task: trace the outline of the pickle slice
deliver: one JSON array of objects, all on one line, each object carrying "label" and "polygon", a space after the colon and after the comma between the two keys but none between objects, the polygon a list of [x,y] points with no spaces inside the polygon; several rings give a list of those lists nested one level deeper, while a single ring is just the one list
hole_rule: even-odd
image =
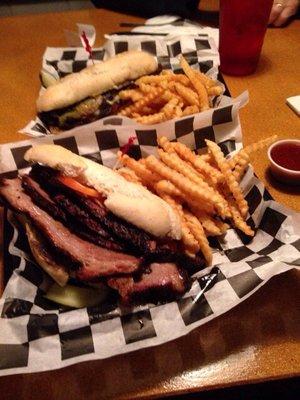
[{"label": "pickle slice", "polygon": [[97,305],[103,301],[107,297],[108,289],[103,285],[99,291],[93,288],[83,287],[79,287],[68,284],[66,286],[62,287],[54,283],[50,288],[44,297],[56,303],[74,308],[80,308],[89,307]]}]

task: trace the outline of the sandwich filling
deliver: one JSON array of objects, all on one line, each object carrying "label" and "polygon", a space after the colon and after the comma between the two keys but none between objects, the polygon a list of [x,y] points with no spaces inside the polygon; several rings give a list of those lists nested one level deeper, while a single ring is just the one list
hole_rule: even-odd
[{"label": "sandwich filling", "polygon": [[[201,268],[205,265],[201,256],[191,259],[183,254],[178,241],[164,238],[157,238],[111,213],[104,205],[104,198],[96,191],[70,178],[66,180],[60,172],[51,168],[35,164],[29,174],[15,179],[3,179],[0,189],[0,197],[16,212],[26,217],[27,224],[33,228],[27,232],[35,260],[60,284],[65,284],[68,276],[87,282],[100,280],[119,292],[122,301],[126,304],[163,301],[173,299],[182,294],[189,288],[190,282],[187,271]],[[30,236],[32,230],[36,233]],[[38,236],[40,244],[36,243]],[[48,267],[51,259],[51,268]]]},{"label": "sandwich filling", "polygon": [[86,124],[107,116],[117,114],[119,109],[127,104],[122,100],[121,101],[118,95],[120,90],[135,87],[134,82],[128,81],[116,88],[108,91],[100,95],[92,97],[89,97],[70,106],[49,111],[43,111],[38,113],[38,116],[45,125],[51,130],[57,128],[60,130],[68,130],[80,125]]}]

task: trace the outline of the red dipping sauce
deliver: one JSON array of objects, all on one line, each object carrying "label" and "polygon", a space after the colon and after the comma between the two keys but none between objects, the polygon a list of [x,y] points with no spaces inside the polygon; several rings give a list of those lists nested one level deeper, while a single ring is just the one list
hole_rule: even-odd
[{"label": "red dipping sauce", "polygon": [[300,171],[300,142],[292,142],[280,143],[274,146],[271,150],[271,156],[275,163],[284,168],[295,171]]},{"label": "red dipping sauce", "polygon": [[285,184],[296,185],[300,185],[300,140],[296,139],[283,139],[285,140],[280,140],[269,147],[268,151],[268,155],[270,162],[270,170],[275,178],[281,182]]}]

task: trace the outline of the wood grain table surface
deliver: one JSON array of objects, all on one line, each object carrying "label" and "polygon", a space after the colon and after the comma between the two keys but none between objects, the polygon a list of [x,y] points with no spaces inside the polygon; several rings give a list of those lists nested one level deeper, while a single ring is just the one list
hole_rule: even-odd
[{"label": "wood grain table surface", "polygon": [[[1,395],[6,399],[40,399],[42,394],[43,399],[119,399],[158,398],[169,395],[229,386],[244,383],[251,383],[300,375],[300,351],[299,344],[300,334],[299,311],[295,306],[300,304],[299,272],[291,271],[274,278],[253,296],[226,314],[195,330],[187,336],[160,346],[103,360],[78,364],[61,370],[10,377],[0,378]],[[65,46],[64,29],[76,30],[76,22],[92,24],[96,27],[97,35],[96,46],[104,42],[104,34],[129,29],[118,26],[122,22],[143,23],[142,19],[108,11],[92,9],[59,13],[0,18],[0,111],[0,143],[21,140],[27,138],[18,132],[35,114],[35,102],[40,85],[38,77],[43,53],[47,46]],[[255,74],[247,77],[224,77],[232,96],[236,96],[245,90],[249,90],[250,98],[249,103],[240,113],[244,145],[276,133],[281,138],[300,138],[300,120],[285,103],[287,97],[299,94],[300,56],[300,21],[295,21],[284,29],[268,29],[259,66]],[[269,176],[267,156],[264,152],[255,154],[251,160],[256,173],[277,201],[300,212],[300,190],[277,183]]]}]

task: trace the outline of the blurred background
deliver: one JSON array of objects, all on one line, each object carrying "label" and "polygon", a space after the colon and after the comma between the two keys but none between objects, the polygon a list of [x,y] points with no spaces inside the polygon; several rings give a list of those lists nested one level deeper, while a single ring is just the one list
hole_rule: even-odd
[{"label": "blurred background", "polygon": [[[128,7],[132,10],[128,14],[141,14],[142,10],[141,9],[137,10],[135,6],[137,0],[133,1],[130,8],[130,0],[122,0],[118,1],[112,0],[0,0],[0,17],[27,14],[33,14],[49,12],[57,12],[69,10],[73,10],[93,8],[94,7],[93,3],[99,7],[105,7],[109,9],[118,9],[118,3],[120,7]],[[203,0],[199,1],[200,5],[198,6],[201,11],[207,11],[212,12],[218,10],[219,0]],[[197,0],[184,0],[181,7],[184,9],[186,4],[193,3],[196,9],[197,5]],[[180,1],[165,0],[165,4],[171,4],[176,3],[175,7],[179,7]],[[151,1],[147,0],[148,6],[151,10]],[[154,10],[158,7],[154,5]]]},{"label": "blurred background", "polygon": [[61,11],[81,9],[92,8],[94,7],[90,0],[8,0],[6,1],[0,0],[0,16],[8,16],[26,14],[43,13],[48,12]]}]

